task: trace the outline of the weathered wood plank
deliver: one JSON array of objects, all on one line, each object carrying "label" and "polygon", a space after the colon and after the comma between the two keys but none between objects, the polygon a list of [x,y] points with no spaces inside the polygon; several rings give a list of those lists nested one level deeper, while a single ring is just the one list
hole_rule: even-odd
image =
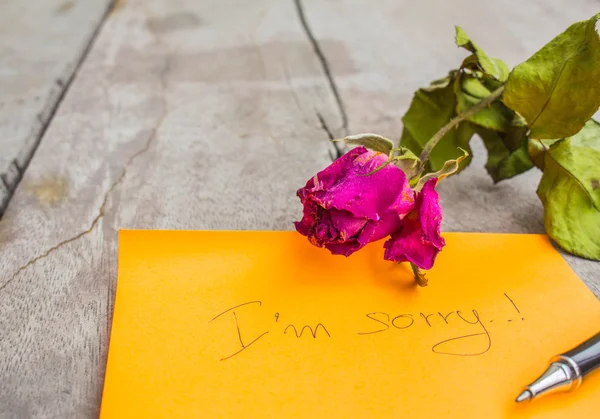
[{"label": "weathered wood plank", "polygon": [[10,197],[38,144],[42,135],[74,73],[110,6],[113,0],[38,0],[30,1],[8,0],[0,3],[0,184],[0,218]]},{"label": "weathered wood plank", "polygon": [[[325,50],[347,115],[351,133],[374,132],[397,139],[401,132],[401,117],[409,106],[414,91],[457,67],[467,53],[454,45],[454,25],[460,25],[490,55],[504,59],[511,67],[526,59],[543,45],[574,22],[589,18],[598,11],[598,4],[583,0],[571,2],[567,8],[562,1],[527,1],[515,0],[498,2],[433,0],[426,2],[400,2],[392,0],[378,1],[375,6],[348,1],[323,2],[318,0],[304,0],[304,8],[316,39],[329,45],[343,45],[351,57],[343,63],[335,59],[336,50]],[[487,152],[478,138],[473,149],[475,157],[470,167],[462,173],[441,183],[439,189],[444,209],[444,231],[479,231],[525,233],[543,233],[543,208],[535,192],[542,172],[535,170],[494,186],[484,168]],[[596,295],[600,297],[600,263],[565,255],[566,260]]]},{"label": "weathered wood plank", "polygon": [[[212,0],[208,1],[133,0],[124,3],[107,21],[66,95],[0,224],[0,413],[3,417],[95,417],[99,409],[116,279],[118,228],[228,229],[289,229],[302,211],[294,192],[315,172],[330,162],[328,136],[319,119],[334,130],[342,125],[331,88],[292,2]],[[336,45],[340,61],[346,59],[344,46]]]},{"label": "weathered wood plank", "polygon": [[[460,55],[452,46],[452,23],[462,23],[446,13],[442,0],[423,5],[382,2],[374,9],[342,2],[311,2],[304,5],[307,25],[302,26],[294,1],[156,1],[131,0],[111,16],[65,98],[0,225],[0,407],[0,417],[95,417],[99,406],[116,279],[117,228],[244,229],[288,229],[301,210],[294,195],[295,189],[328,162],[327,130],[338,136],[344,132],[343,108],[352,132],[372,130],[391,135],[399,132],[398,117],[408,105],[412,91],[456,63]],[[539,223],[528,230],[515,220],[522,212],[498,213],[499,219],[483,219],[489,195],[471,193],[471,181],[454,190],[467,196],[464,201],[455,198],[450,188],[443,189],[447,229],[489,229],[508,224],[513,231],[539,231]],[[513,17],[514,12],[474,0],[462,3],[475,9],[466,16],[482,22],[472,36],[481,35],[490,20],[515,19],[517,23],[504,22],[503,30],[531,35],[541,28],[529,29],[522,22],[551,19],[556,9],[541,11],[539,17],[526,7],[524,17]],[[492,198],[511,200],[534,213],[540,209],[536,201],[519,202],[528,185],[510,187]],[[418,31],[392,32],[394,26],[414,27],[420,17],[427,39],[420,39]],[[486,177],[479,177],[478,191],[492,188]],[[550,29],[547,37],[533,36],[540,44],[526,47],[533,50],[557,31]],[[446,41],[451,55],[434,58]],[[479,42],[484,46],[493,46],[495,34]],[[464,219],[464,214],[473,212],[474,222]],[[333,79],[328,79],[323,62],[328,65]],[[307,28],[313,29],[315,44],[308,35]],[[442,8],[441,13],[429,13],[432,7]],[[527,226],[531,219],[524,216],[522,224]],[[339,104],[331,86],[339,91]],[[475,208],[465,200],[475,198]]]}]

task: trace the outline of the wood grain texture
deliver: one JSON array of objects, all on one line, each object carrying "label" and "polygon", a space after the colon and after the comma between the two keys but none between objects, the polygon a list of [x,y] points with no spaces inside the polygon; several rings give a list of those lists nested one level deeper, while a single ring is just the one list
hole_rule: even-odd
[{"label": "wood grain texture", "polygon": [[[294,191],[318,170],[330,163],[328,135],[320,120],[335,132],[342,125],[332,90],[292,2],[254,1],[130,0],[109,16],[45,135],[0,224],[0,417],[96,417],[99,410],[116,280],[118,229],[291,229],[302,211]],[[344,61],[344,46],[335,46]]]},{"label": "wood grain texture", "polygon": [[113,0],[33,0],[29,1],[9,0],[0,3],[0,218],[9,201],[10,197],[38,144],[42,135],[74,73],[110,6]]},{"label": "wood grain texture", "polygon": [[[432,0],[425,2],[400,2],[393,0],[381,0],[375,8],[356,1],[334,1],[304,0],[304,7],[316,38],[332,45],[344,45],[355,71],[349,73],[345,65],[335,60],[335,51],[324,51],[330,57],[331,69],[347,113],[349,130],[353,133],[372,132],[398,139],[402,130],[401,117],[407,109],[416,89],[428,85],[430,81],[445,76],[450,69],[456,68],[468,53],[454,45],[454,25],[460,25],[473,40],[491,56],[504,59],[510,68],[523,61],[572,23],[589,18],[599,11],[596,1],[576,0],[566,8],[563,1],[526,1],[516,0],[489,2],[465,0],[452,1]],[[542,173],[536,169],[495,185],[484,169],[487,154],[482,142],[477,137],[473,147],[474,159],[467,170],[442,182],[439,187],[444,214],[443,231],[481,231],[515,233],[544,233],[542,205],[535,192]],[[562,253],[569,264],[595,294],[600,297],[600,263]]]},{"label": "wood grain texture", "polygon": [[[453,23],[460,23],[485,48],[515,65],[591,6],[581,1],[567,8],[545,2],[508,2],[506,6],[471,0],[445,7],[445,1],[411,2],[380,1],[374,10],[366,2],[305,0],[299,5],[306,18],[302,23],[295,1],[125,0],[109,18],[48,129],[0,225],[0,417],[95,417],[99,409],[116,279],[118,229],[291,229],[301,210],[294,191],[329,162],[328,136],[342,136],[347,125],[351,132],[373,131],[395,137],[400,131],[399,117],[409,104],[413,90],[455,65],[462,55],[453,45]],[[471,168],[442,186],[447,230],[541,232],[541,208],[534,193],[535,172],[494,187],[482,169],[483,153],[479,152]],[[496,35],[495,28],[501,29],[514,45]]]}]

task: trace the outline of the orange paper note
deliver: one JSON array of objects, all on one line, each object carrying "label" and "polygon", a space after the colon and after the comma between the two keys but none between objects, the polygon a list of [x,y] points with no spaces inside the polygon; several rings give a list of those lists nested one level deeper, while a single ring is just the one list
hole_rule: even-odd
[{"label": "orange paper note", "polygon": [[578,391],[555,395],[518,405],[513,401],[522,388],[545,370],[549,358],[573,347],[600,330],[600,304],[543,235],[445,233],[447,244],[429,275],[429,287],[416,287],[409,267],[384,261],[382,242],[372,244],[347,259],[311,246],[305,238],[294,232],[125,231],[120,233],[118,286],[100,418],[528,418],[565,418],[596,417],[600,409],[600,373],[589,375]]}]

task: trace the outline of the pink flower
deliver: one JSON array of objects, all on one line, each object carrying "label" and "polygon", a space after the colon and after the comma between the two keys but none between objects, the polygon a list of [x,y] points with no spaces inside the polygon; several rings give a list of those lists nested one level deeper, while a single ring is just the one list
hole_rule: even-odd
[{"label": "pink flower", "polygon": [[385,259],[398,262],[410,261],[422,269],[429,269],[433,266],[436,256],[445,244],[440,234],[442,215],[438,194],[435,190],[437,179],[427,181],[420,192],[413,191],[409,185],[404,172],[392,163],[373,173],[372,172],[386,163],[389,157],[382,153],[370,151],[363,147],[356,147],[309,180],[304,188],[299,189],[297,193],[304,207],[302,220],[294,223],[298,232],[308,237],[311,243],[319,247],[325,247],[333,253],[348,256],[373,241],[392,236],[385,243]]},{"label": "pink flower", "polygon": [[363,147],[357,147],[344,155],[308,181],[305,187],[298,190],[297,194],[304,206],[304,215],[301,221],[294,223],[298,232],[308,237],[311,243],[319,247],[325,247],[334,254],[342,254],[348,256],[370,242],[378,240],[389,235],[400,228],[402,219],[413,209],[415,201],[414,196],[403,171],[391,164],[374,173],[369,174],[385,163],[389,157],[382,153],[370,151]]},{"label": "pink flower", "polygon": [[414,209],[403,219],[402,227],[392,234],[390,239],[384,245],[386,251],[383,259],[399,262],[409,261],[423,269],[430,269],[433,265],[437,255],[446,243],[440,234],[440,227],[442,219],[442,212],[439,202],[439,197],[435,189],[437,179],[431,179],[425,183],[421,191],[417,195]]}]

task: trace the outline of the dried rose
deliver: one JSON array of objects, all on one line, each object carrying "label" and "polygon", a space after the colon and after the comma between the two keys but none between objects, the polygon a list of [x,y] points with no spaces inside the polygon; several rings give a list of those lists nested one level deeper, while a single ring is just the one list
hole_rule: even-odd
[{"label": "dried rose", "polygon": [[308,181],[305,187],[298,190],[297,194],[304,206],[304,215],[301,221],[294,223],[298,232],[308,237],[311,243],[319,247],[325,247],[333,253],[347,256],[360,249],[370,242],[378,240],[391,234],[401,228],[402,220],[413,208],[415,204],[414,193],[408,183],[405,173],[399,168],[391,164],[381,168],[388,160],[388,156],[382,152],[369,151],[363,147],[357,147],[344,155]]},{"label": "dried rose", "polygon": [[440,227],[442,219],[442,211],[439,201],[439,197],[435,189],[438,180],[434,178],[427,181],[420,192],[416,193],[416,201],[413,210],[403,219],[401,228],[394,232],[391,237],[384,245],[385,249],[384,259],[399,262],[411,262],[423,269],[430,269],[433,265],[437,255],[446,243],[440,234]]}]

